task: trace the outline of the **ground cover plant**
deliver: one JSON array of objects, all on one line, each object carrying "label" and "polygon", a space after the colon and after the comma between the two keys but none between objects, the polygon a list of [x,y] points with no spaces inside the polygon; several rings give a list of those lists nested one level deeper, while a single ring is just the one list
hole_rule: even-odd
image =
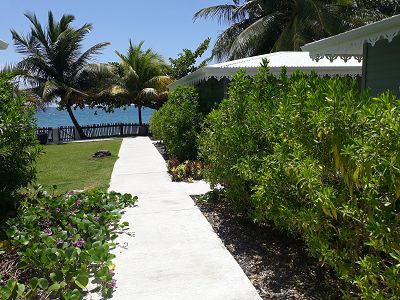
[{"label": "ground cover plant", "polygon": [[35,132],[36,126],[34,116],[34,110],[25,105],[26,100],[23,96],[18,96],[15,92],[15,88],[12,83],[13,74],[8,73],[0,73],[0,171],[0,221],[6,213],[15,209],[15,204],[19,197],[18,190],[31,182],[35,179],[35,163],[39,150]]},{"label": "ground cover plant", "polygon": [[0,242],[0,299],[82,299],[84,294],[87,290],[90,278],[95,279],[92,287],[97,289],[104,297],[109,297],[116,285],[113,275],[114,267],[112,263],[114,255],[109,252],[115,246],[113,242],[119,232],[128,226],[128,222],[121,222],[121,209],[135,204],[137,198],[130,195],[123,195],[116,193],[106,193],[96,190],[79,194],[54,197],[40,189],[29,195],[19,208],[17,217],[8,219],[7,223],[4,227],[6,241]]},{"label": "ground cover plant", "polygon": [[247,79],[243,71],[236,75],[230,86],[228,99],[224,100],[208,117],[200,138],[201,156],[210,167],[206,175],[211,184],[222,184],[225,194],[238,210],[257,222],[273,221],[277,227],[302,237],[312,255],[318,257],[321,263],[332,266],[338,275],[346,284],[343,288],[343,297],[348,298],[375,299],[398,299],[400,295],[400,205],[399,196],[400,171],[398,167],[400,160],[400,100],[388,92],[372,99],[367,93],[359,94],[357,81],[347,78],[320,78],[314,74],[307,76],[298,72],[289,78],[284,71],[278,80],[272,76],[267,66],[263,66],[254,80]]},{"label": "ground cover plant", "polygon": [[[118,157],[118,154],[122,139],[114,139],[116,140],[89,142],[72,143],[57,145],[48,145],[43,147],[43,154],[39,157],[37,165],[38,172],[37,181],[46,189],[50,191],[55,184],[59,193],[65,193],[69,191],[80,189],[89,189],[98,188],[107,189],[114,164]],[[93,160],[92,155],[98,150],[107,150],[111,151],[111,156]]]},{"label": "ground cover plant", "polygon": [[192,182],[195,180],[201,180],[204,178],[205,166],[203,162],[199,161],[186,161],[180,164],[179,160],[173,158],[167,161],[168,172],[171,176],[172,181],[176,181],[177,182],[181,181]]},{"label": "ground cover plant", "polygon": [[168,101],[162,106],[160,110],[154,113],[150,121],[150,129],[155,138],[161,139],[164,142],[169,154],[182,162],[186,160],[196,160],[198,151],[197,142],[197,138],[203,118],[199,110],[199,95],[195,88],[191,87],[177,87],[169,94]]}]

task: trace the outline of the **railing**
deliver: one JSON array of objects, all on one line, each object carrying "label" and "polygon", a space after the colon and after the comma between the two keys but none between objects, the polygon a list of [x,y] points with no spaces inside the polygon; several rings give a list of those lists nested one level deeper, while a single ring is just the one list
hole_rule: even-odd
[{"label": "railing", "polygon": [[48,135],[47,139],[48,143],[52,143],[54,142],[53,133],[53,128],[51,127],[44,127],[37,129],[37,133],[46,133]]},{"label": "railing", "polygon": [[[110,124],[94,124],[82,126],[82,129],[87,139],[106,138],[111,137],[148,135],[148,126],[149,125],[145,124],[141,126],[137,124],[133,123],[114,123]],[[48,127],[38,128],[36,133],[48,133],[48,143],[54,143],[74,141],[79,139],[77,131],[74,126],[62,126],[58,128]]]}]

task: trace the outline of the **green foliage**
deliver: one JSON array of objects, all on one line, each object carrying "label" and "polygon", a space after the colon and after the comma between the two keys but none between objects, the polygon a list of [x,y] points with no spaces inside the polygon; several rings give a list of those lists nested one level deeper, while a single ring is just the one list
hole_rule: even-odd
[{"label": "green foliage", "polygon": [[274,0],[245,0],[241,1],[233,0],[226,4],[221,4],[203,8],[194,15],[193,19],[216,19],[221,23],[225,23],[229,27],[219,35],[212,51],[212,56],[220,61],[236,59],[278,51],[298,51],[304,44],[327,37],[394,15],[400,11],[399,0],[294,0],[290,1]]},{"label": "green foliage", "polygon": [[185,161],[184,163],[180,163],[177,159],[171,159],[167,161],[168,173],[171,175],[172,181],[180,182],[181,181],[191,182],[194,180],[203,180],[204,174],[205,166],[203,162],[199,161]]},{"label": "green foliage", "polygon": [[227,24],[228,28],[219,35],[212,51],[213,57],[220,61],[227,59],[231,60],[278,51],[297,51],[306,43],[344,31],[349,28],[352,20],[345,12],[348,12],[343,8],[352,8],[352,0],[295,0],[291,1],[273,0],[268,1],[262,0],[247,0],[241,1],[233,0],[226,4],[216,5],[204,8],[197,12],[192,19],[196,20],[201,18],[208,19],[216,19],[221,23]]},{"label": "green foliage", "polygon": [[80,136],[84,138],[84,134],[70,107],[76,105],[82,107],[96,94],[100,92],[99,78],[106,78],[109,72],[100,65],[90,64],[92,58],[110,43],[99,43],[82,52],[82,44],[87,35],[92,29],[92,25],[87,23],[78,28],[73,28],[72,23],[76,18],[72,15],[64,14],[59,20],[55,20],[53,13],[49,10],[47,22],[47,27],[41,24],[35,14],[29,13],[24,14],[31,24],[29,35],[18,34],[13,28],[11,31],[13,40],[17,50],[24,57],[17,67],[24,71],[26,81],[38,100],[48,103],[57,100],[58,106],[67,111]]},{"label": "green foliage", "polygon": [[34,110],[25,105],[25,98],[15,95],[13,86],[11,82],[12,74],[0,73],[0,170],[0,220],[8,210],[13,208],[17,194],[18,189],[29,184],[35,177],[36,172],[34,163],[39,151],[36,135],[36,126],[34,116]]},{"label": "green foliage", "polygon": [[209,58],[203,61],[197,66],[195,66],[197,59],[201,57],[208,48],[211,40],[212,39],[208,38],[202,42],[194,52],[188,49],[183,49],[183,52],[178,54],[178,58],[174,59],[170,58],[170,61],[172,69],[170,73],[171,77],[175,78],[177,80],[189,74],[206,65],[210,60]]},{"label": "green foliage", "polygon": [[288,78],[284,71],[279,79],[275,79],[264,65],[253,81],[245,77],[243,71],[236,75],[231,84],[228,98],[208,117],[199,142],[201,155],[211,167],[206,176],[214,184],[222,184],[228,197],[236,206],[257,222],[272,220],[278,227],[302,235],[312,255],[319,258],[322,263],[331,265],[348,285],[343,294],[350,298],[350,289],[358,290],[360,299],[398,299],[400,295],[400,188],[400,125],[400,101],[389,92],[373,98],[357,91],[357,81],[346,78],[319,78],[316,74],[308,76],[298,73]]},{"label": "green foliage", "polygon": [[138,109],[139,125],[142,125],[142,117],[141,110],[143,106],[155,109],[159,109],[167,99],[168,91],[167,86],[173,81],[169,76],[165,76],[168,67],[161,55],[151,49],[143,49],[144,40],[137,45],[133,44],[130,39],[128,51],[125,55],[117,51],[116,52],[122,63],[112,63],[116,74],[115,78],[116,84],[111,86],[105,97],[111,98],[111,105],[117,107],[123,104],[135,104]]},{"label": "green foliage", "polygon": [[90,278],[95,279],[96,283],[94,287],[100,287],[103,295],[109,297],[115,284],[113,280],[113,269],[112,260],[115,256],[109,252],[116,246],[113,242],[117,236],[116,232],[125,229],[129,225],[125,222],[121,223],[121,211],[124,207],[133,205],[138,199],[127,194],[123,195],[116,193],[106,193],[95,191],[68,196],[54,197],[39,189],[20,206],[17,217],[8,220],[5,228],[9,242],[18,254],[19,260],[17,267],[21,270],[27,270],[36,277],[22,278],[23,282],[19,282],[14,278],[0,278],[0,299],[35,299],[40,296],[53,299],[83,299],[82,291],[86,289]]},{"label": "green foliage", "polygon": [[162,106],[160,110],[154,113],[150,121],[150,129],[155,137],[163,140],[169,153],[180,161],[191,160],[197,158],[197,136],[200,130],[200,126],[203,119],[202,115],[199,111],[199,96],[195,88],[189,87],[177,87],[170,93],[168,101]]}]

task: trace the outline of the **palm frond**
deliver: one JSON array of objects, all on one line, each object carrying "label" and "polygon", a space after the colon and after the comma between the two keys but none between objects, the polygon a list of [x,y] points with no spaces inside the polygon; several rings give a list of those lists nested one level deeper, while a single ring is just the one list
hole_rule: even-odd
[{"label": "palm frond", "polygon": [[227,4],[223,5],[218,5],[202,9],[195,13],[193,17],[193,22],[201,18],[207,19],[208,18],[212,19],[216,18],[220,24],[224,22],[231,23],[239,21],[245,17],[245,13],[238,13],[239,5],[234,5]]},{"label": "palm frond", "polygon": [[174,81],[171,77],[167,76],[154,76],[154,77],[147,81],[144,85],[145,87],[152,88],[156,89],[158,92],[163,92],[168,90],[168,85],[172,83]]},{"label": "palm frond", "polygon": [[[233,42],[230,48],[229,57],[231,59],[235,59],[242,58],[248,56],[254,55],[260,48],[262,44],[263,46],[265,40],[272,39],[277,39],[274,35],[278,27],[281,15],[278,11],[276,13],[266,16],[253,23],[242,31],[236,38]],[[270,49],[264,49],[265,53],[269,52]]]}]

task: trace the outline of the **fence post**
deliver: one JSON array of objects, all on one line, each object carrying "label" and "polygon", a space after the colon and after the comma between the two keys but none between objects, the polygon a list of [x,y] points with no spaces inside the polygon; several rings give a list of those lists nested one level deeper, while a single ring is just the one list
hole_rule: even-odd
[{"label": "fence post", "polygon": [[123,124],[120,124],[120,136],[123,136]]},{"label": "fence post", "polygon": [[52,128],[53,143],[55,144],[59,144],[60,143],[60,139],[59,128]]},{"label": "fence post", "polygon": [[80,140],[80,136],[76,127],[74,125],[73,127],[73,140]]}]

